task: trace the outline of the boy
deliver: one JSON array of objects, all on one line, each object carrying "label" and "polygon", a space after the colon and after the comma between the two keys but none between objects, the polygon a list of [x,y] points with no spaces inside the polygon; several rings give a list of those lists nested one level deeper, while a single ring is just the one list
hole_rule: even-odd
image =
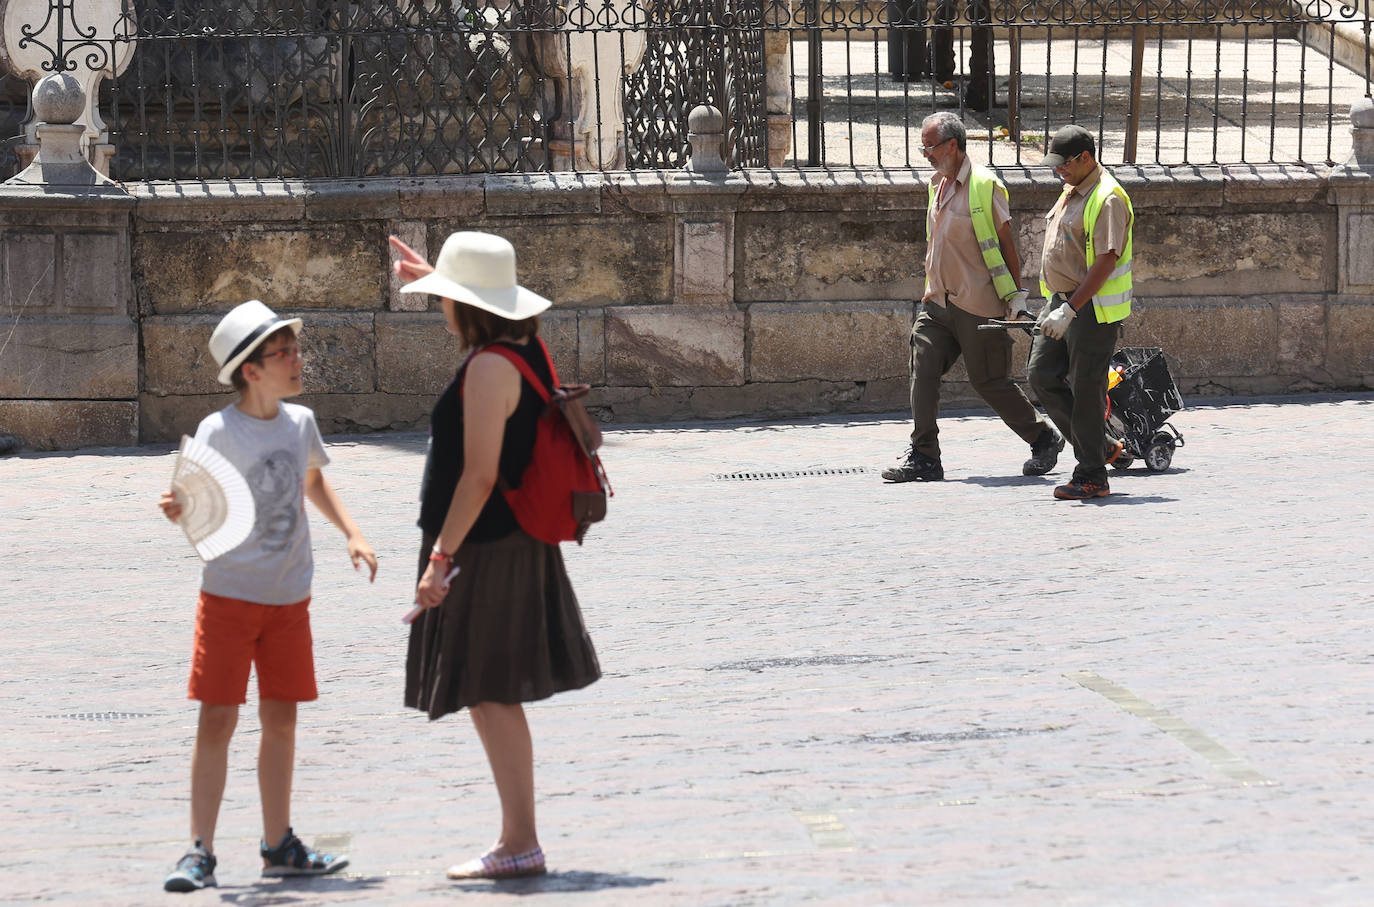
[{"label": "boy", "polygon": [[[202,702],[191,762],[191,837],[194,843],[164,882],[164,890],[184,892],[215,885],[214,834],[226,778],[228,748],[246,692],[250,663],[257,665],[261,730],[258,771],[264,832],[261,850],[264,876],[327,874],[345,867],[347,857],[310,852],[291,829],[289,816],[297,703],[317,699],[308,611],[313,565],[303,497],[347,536],[347,550],[356,570],[364,560],[374,581],[377,567],[375,555],[320,470],[328,461],[311,409],[282,401],[301,392],[303,362],[297,340],[301,319],[282,320],[257,299],[238,305],[222,319],[210,338],[210,350],[220,368],[218,380],[239,390],[239,400],[202,420],[195,436],[224,456],[242,473],[252,491],[256,508],[255,528],[241,545],[204,565],[188,697]],[[176,522],[182,509],[169,491],[159,503],[168,518]]]}]

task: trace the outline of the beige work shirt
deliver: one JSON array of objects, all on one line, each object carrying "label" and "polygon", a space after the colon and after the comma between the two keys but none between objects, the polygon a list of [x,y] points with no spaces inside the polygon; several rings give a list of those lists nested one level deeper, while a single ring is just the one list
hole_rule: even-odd
[{"label": "beige work shirt", "polygon": [[[929,286],[923,301],[943,305],[947,295],[957,307],[973,315],[990,318],[1004,318],[1008,313],[1008,305],[998,297],[990,274],[981,254],[972,223],[969,195],[970,160],[966,157],[955,180],[941,178],[936,188],[935,199],[927,214],[929,240],[924,264]],[[1008,201],[1001,192],[993,191],[992,211],[995,228],[999,229],[1010,221]]]},{"label": "beige work shirt", "polygon": [[[1084,229],[1084,215],[1087,199],[1102,177],[1103,169],[1099,164],[1090,175],[1078,185],[1063,193],[1048,214],[1041,266],[1042,278],[1052,293],[1072,294],[1084,280],[1089,269],[1086,260],[1086,237]],[[1104,202],[1097,218],[1093,236],[1095,247],[1100,252],[1111,251],[1120,254],[1124,249],[1130,226],[1130,216],[1126,205],[1119,195],[1112,193]]]}]

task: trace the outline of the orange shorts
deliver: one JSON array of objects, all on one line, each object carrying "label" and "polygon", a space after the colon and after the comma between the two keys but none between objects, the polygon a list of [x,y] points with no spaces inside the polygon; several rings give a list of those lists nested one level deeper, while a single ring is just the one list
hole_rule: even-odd
[{"label": "orange shorts", "polygon": [[188,698],[214,705],[236,705],[245,703],[250,665],[256,666],[260,699],[300,702],[317,699],[308,608],[309,599],[290,605],[267,605],[213,595],[202,590],[199,599],[192,666],[188,687]]}]

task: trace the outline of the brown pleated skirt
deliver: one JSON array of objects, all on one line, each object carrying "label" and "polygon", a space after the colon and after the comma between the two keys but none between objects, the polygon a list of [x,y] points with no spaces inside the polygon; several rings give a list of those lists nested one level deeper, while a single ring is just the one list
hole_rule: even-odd
[{"label": "brown pleated skirt", "polygon": [[[431,720],[481,702],[520,703],[544,699],[556,693],[585,687],[600,677],[599,664],[557,546],[542,543],[518,529],[499,541],[461,545],[454,560],[461,569],[441,606],[424,611],[411,625],[406,670],[405,705],[427,712]],[[433,539],[426,536],[421,549],[417,579],[427,566]]]}]

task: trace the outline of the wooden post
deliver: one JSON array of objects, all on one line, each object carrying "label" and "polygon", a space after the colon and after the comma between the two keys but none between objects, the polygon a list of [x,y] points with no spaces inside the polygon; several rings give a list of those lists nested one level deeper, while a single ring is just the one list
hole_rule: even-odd
[{"label": "wooden post", "polygon": [[1138,134],[1140,125],[1141,107],[1142,77],[1145,36],[1145,25],[1134,25],[1132,30],[1131,73],[1129,110],[1125,141],[1124,163],[1136,163]]}]

